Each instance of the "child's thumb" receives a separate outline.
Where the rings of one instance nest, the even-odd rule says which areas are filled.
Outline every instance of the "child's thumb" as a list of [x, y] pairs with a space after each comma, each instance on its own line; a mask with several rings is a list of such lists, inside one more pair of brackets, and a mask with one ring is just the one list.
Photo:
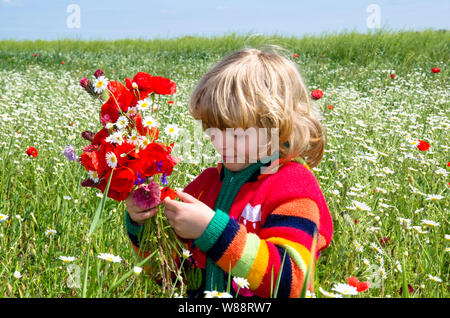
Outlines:
[[183, 202], [188, 203], [195, 203], [199, 201], [194, 197], [187, 193], [182, 191], [176, 191], [176, 192], [178, 196]]

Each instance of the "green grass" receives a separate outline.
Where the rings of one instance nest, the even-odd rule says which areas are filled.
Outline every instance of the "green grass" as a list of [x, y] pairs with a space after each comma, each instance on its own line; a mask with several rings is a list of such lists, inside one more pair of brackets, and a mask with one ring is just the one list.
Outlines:
[[[164, 297], [158, 286], [142, 274], [126, 276], [140, 261], [133, 253], [123, 226], [124, 204], [107, 199], [101, 222], [89, 240], [88, 234], [99, 200], [94, 190], [81, 187], [79, 183], [88, 176], [78, 163], [69, 161], [61, 154], [67, 144], [73, 144], [78, 155], [86, 144], [80, 137], [81, 131], [99, 129], [98, 117], [99, 103], [92, 100], [79, 85], [79, 79], [90, 76], [100, 67], [109, 79], [122, 81], [140, 71], [170, 78], [178, 83], [178, 92], [170, 99], [175, 101], [173, 108], [168, 108], [164, 97], [159, 118], [162, 126], [172, 122], [192, 134], [197, 128], [187, 110], [189, 96], [201, 76], [224, 56], [245, 46], [279, 45], [300, 57], [295, 59], [310, 90], [321, 88], [325, 96], [316, 102], [323, 112], [328, 134], [328, 142], [323, 160], [314, 172], [320, 184], [333, 217], [334, 234], [331, 246], [323, 252], [317, 264], [314, 282], [319, 297], [319, 287], [330, 293], [335, 283], [345, 283], [348, 275], [371, 281], [372, 288], [356, 297], [401, 297], [400, 287], [410, 284], [416, 290], [408, 297], [449, 297], [449, 252], [448, 191], [449, 178], [441, 169], [448, 173], [449, 75], [450, 32], [428, 30], [421, 32], [380, 32], [369, 34], [348, 33], [299, 38], [238, 36], [234, 34], [215, 38], [187, 37], [169, 40], [73, 41], [0, 41], [0, 213], [10, 217], [0, 225], [0, 297]], [[190, 155], [183, 153], [183, 160], [177, 167], [175, 187], [183, 188], [206, 167], [214, 165], [217, 155], [206, 137], [200, 135], [182, 147], [190, 146]], [[408, 138], [427, 140], [432, 146], [427, 153], [409, 145]], [[122, 262], [109, 264], [97, 257], [100, 252], [121, 255]], [[71, 270], [78, 272], [80, 288], [68, 288], [67, 281]], [[39, 150], [38, 158], [28, 157], [24, 152], [31, 144]], [[371, 211], [353, 208], [353, 200], [367, 204]], [[57, 258], [63, 255], [77, 258], [67, 265]], [[436, 227], [427, 227], [421, 220], [431, 220], [441, 224]], [[431, 194], [444, 196], [439, 200], [426, 200]], [[398, 218], [409, 219], [410, 225], [404, 227]], [[433, 66], [441, 68], [440, 74], [430, 73]], [[12, 276], [16, 269], [22, 274], [19, 280]], [[58, 231], [53, 235], [44, 234], [48, 228]], [[443, 282], [434, 282], [428, 275], [439, 277]], [[379, 239], [387, 237], [389, 243], [381, 245]], [[361, 246], [361, 253], [356, 249], [355, 241]], [[399, 269], [404, 259], [403, 275]]]

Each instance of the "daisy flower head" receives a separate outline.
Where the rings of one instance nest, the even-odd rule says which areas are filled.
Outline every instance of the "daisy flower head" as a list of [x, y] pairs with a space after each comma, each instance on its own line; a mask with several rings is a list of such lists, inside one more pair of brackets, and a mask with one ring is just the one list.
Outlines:
[[426, 195], [426, 200], [429, 201], [436, 201], [440, 200], [444, 198], [444, 196], [440, 195], [428, 194], [430, 195]]
[[117, 119], [116, 125], [118, 127], [116, 128], [123, 129], [128, 126], [128, 120], [126, 116], [123, 115], [121, 116]]
[[153, 127], [157, 127], [157, 121], [151, 116], [146, 116], [143, 121], [143, 126], [146, 127], [150, 128]]
[[6, 221], [9, 217], [8, 215], [2, 214], [0, 212], [0, 222], [2, 222]]
[[118, 160], [117, 159], [116, 155], [112, 152], [108, 152], [105, 157], [106, 157], [106, 161], [108, 166], [113, 169], [116, 168]]
[[145, 99], [138, 101], [137, 108], [139, 110], [143, 111], [149, 109], [150, 109], [151, 105], [150, 103], [150, 99], [149, 98], [145, 98]]
[[120, 256], [116, 256], [112, 254], [108, 253], [100, 253], [98, 256], [98, 258], [102, 259], [108, 261], [106, 262], [120, 263], [122, 260]]
[[342, 298], [342, 295], [341, 294], [337, 294], [330, 292], [326, 291], [321, 287], [319, 287], [320, 294], [326, 296], [326, 297], [335, 298]]
[[134, 266], [133, 271], [135, 275], [138, 275], [142, 272], [143, 268], [138, 266]]
[[190, 251], [186, 249], [184, 249], [183, 248], [182, 253], [183, 258], [187, 259], [188, 258], [192, 255]]
[[137, 114], [137, 107], [129, 107], [127, 111], [127, 115], [131, 117]]
[[174, 136], [174, 137], [178, 135], [179, 131], [179, 129], [177, 125], [173, 124], [168, 124], [170, 125], [167, 125], [164, 131], [166, 135]]
[[144, 149], [150, 144], [150, 140], [146, 137], [145, 136], [141, 136], [139, 139], [138, 143], [140, 148], [143, 149]]
[[442, 279], [436, 276], [432, 276], [431, 274], [428, 274], [428, 279], [435, 282], [440, 283], [442, 282]]
[[115, 131], [114, 133], [105, 138], [105, 142], [106, 141], [110, 143], [116, 143], [120, 145], [124, 142], [123, 134], [122, 131]]
[[107, 87], [108, 83], [108, 79], [104, 76], [100, 76], [95, 80], [94, 85], [93, 83], [95, 93], [101, 94]]
[[128, 142], [131, 143], [136, 146], [137, 144], [138, 146], [139, 140], [139, 136], [135, 133], [137, 132], [133, 132], [133, 134], [129, 137]]
[[205, 291], [204, 294], [205, 294], [205, 298], [232, 298], [232, 295], [228, 293], [224, 292], [212, 291]]
[[58, 232], [56, 230], [52, 229], [47, 229], [45, 232], [46, 237], [47, 236], [54, 235]]
[[239, 277], [233, 277], [233, 282], [240, 288], [249, 288], [249, 283], [247, 279]]
[[19, 279], [22, 277], [21, 273], [20, 272], [16, 270], [13, 275], [14, 278]]
[[97, 171], [88, 171], [89, 177], [90, 179], [96, 183], [100, 182], [99, 181], [99, 176]]
[[430, 227], [435, 227], [440, 226], [440, 223], [432, 221], [433, 220], [428, 220], [424, 219], [423, 218], [422, 223]]
[[71, 256], [59, 256], [59, 260], [63, 261], [65, 263], [69, 263], [75, 260], [75, 257]]

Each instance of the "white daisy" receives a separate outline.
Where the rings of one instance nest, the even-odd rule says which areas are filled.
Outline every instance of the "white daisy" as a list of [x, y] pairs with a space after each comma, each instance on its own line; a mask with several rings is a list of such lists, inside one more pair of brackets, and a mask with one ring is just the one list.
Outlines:
[[116, 143], [120, 145], [124, 142], [124, 140], [122, 131], [117, 131], [105, 138], [106, 141], [110, 143]]
[[341, 294], [337, 294], [330, 292], [328, 292], [322, 289], [322, 287], [319, 287], [319, 292], [320, 290], [321, 295], [323, 295], [327, 297], [336, 298], [342, 298], [342, 295]]
[[249, 288], [249, 281], [248, 283], [247, 279], [239, 277], [233, 277], [233, 280], [239, 288]]
[[21, 273], [20, 272], [16, 270], [13, 275], [14, 278], [19, 279], [22, 277]]
[[99, 177], [97, 171], [88, 171], [89, 177], [90, 179], [96, 183], [100, 182], [99, 181]]
[[435, 173], [442, 176], [447, 177], [448, 175], [448, 173], [446, 169], [440, 168], [436, 170]]
[[445, 237], [444, 235], [445, 240], [450, 241], [450, 235], [449, 234], [445, 234]]
[[354, 245], [357, 251], [359, 252], [363, 252], [363, 247], [358, 243], [360, 242], [354, 241]]
[[116, 126], [120, 129], [122, 129], [128, 126], [128, 120], [126, 116], [123, 115], [119, 117], [116, 122]]
[[137, 107], [129, 107], [127, 111], [127, 115], [131, 117], [137, 114]]
[[186, 259], [190, 257], [192, 255], [190, 251], [186, 249], [184, 249], [183, 248], [182, 253], [183, 258], [187, 258]]
[[141, 149], [145, 149], [146, 146], [150, 144], [150, 140], [146, 137], [145, 136], [141, 136], [141, 138], [139, 140], [139, 146]]
[[106, 161], [108, 166], [113, 169], [117, 166], [117, 159], [116, 155], [112, 152], [108, 152], [105, 157], [106, 157]]
[[137, 109], [143, 111], [145, 110], [150, 109], [151, 106], [150, 102], [151, 103], [149, 98], [145, 98], [145, 99], [138, 101], [137, 108]]
[[440, 278], [436, 276], [432, 276], [431, 274], [428, 274], [428, 278], [433, 281], [439, 283], [443, 282], [442, 281], [441, 278]]
[[100, 253], [98, 256], [98, 258], [105, 260], [109, 262], [120, 263], [122, 260], [120, 256], [116, 256], [112, 254], [108, 253]]
[[59, 256], [59, 259], [65, 263], [69, 263], [75, 260], [75, 257], [71, 256]]
[[430, 194], [425, 196], [427, 197], [426, 200], [428, 200], [435, 201], [440, 200], [444, 198], [444, 196], [440, 195], [436, 195]]
[[45, 232], [46, 237], [47, 236], [54, 235], [58, 232], [56, 230], [52, 229], [47, 229]]
[[170, 125], [167, 125], [164, 131], [167, 135], [176, 136], [178, 135], [179, 131], [179, 129], [177, 125], [173, 124], [168, 124]]
[[102, 93], [107, 87], [108, 83], [108, 79], [104, 76], [99, 76], [95, 81], [93, 85], [94, 87], [94, 91], [97, 93]]
[[335, 284], [333, 288], [331, 289], [343, 295], [356, 295], [358, 294], [357, 289], [356, 287], [348, 285], [349, 284], [337, 283], [339, 284]]
[[440, 226], [440, 223], [432, 221], [433, 220], [428, 220], [424, 219], [423, 221], [422, 219], [422, 223], [430, 227], [435, 227]]
[[156, 127], [157, 125], [157, 123], [155, 119], [151, 116], [146, 116], [143, 121], [143, 126], [151, 128], [152, 127]]
[[371, 208], [366, 204], [365, 203], [354, 200], [352, 200], [353, 206], [352, 208], [357, 210], [364, 211], [371, 211]]
[[138, 266], [134, 266], [133, 271], [135, 275], [138, 275], [142, 272], [143, 268]]
[[228, 293], [224, 292], [212, 291], [205, 291], [205, 298], [232, 298], [232, 295]]

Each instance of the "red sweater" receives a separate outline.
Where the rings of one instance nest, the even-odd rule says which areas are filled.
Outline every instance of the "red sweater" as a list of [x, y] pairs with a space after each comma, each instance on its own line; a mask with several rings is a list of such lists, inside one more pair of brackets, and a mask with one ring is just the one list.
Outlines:
[[[269, 297], [273, 266], [275, 280], [278, 275], [285, 249], [287, 252], [282, 274], [282, 282], [279, 288], [279, 294], [288, 297], [299, 297], [309, 259], [314, 230], [318, 230], [317, 255], [330, 244], [333, 228], [331, 217], [326, 202], [316, 178], [308, 168], [298, 162], [285, 162], [274, 174], [262, 174], [258, 173], [240, 188], [232, 204], [228, 215], [218, 215], [219, 221], [209, 224], [215, 227], [204, 232], [216, 231], [207, 238], [216, 241], [204, 244], [198, 238], [195, 242], [197, 246], [191, 247], [194, 255], [200, 267], [204, 266], [206, 256], [212, 258], [223, 271], [228, 272], [230, 267], [232, 276], [246, 278], [249, 282], [251, 292], [262, 297]], [[215, 167], [207, 168], [183, 190], [195, 197], [213, 209], [224, 179], [222, 162]], [[276, 166], [276, 161], [272, 166]]]
[[[326, 202], [316, 178], [308, 168], [297, 162], [292, 161], [286, 162], [278, 168], [276, 160], [269, 168], [274, 166], [276, 173], [261, 173], [260, 168], [241, 186], [233, 200], [228, 214], [217, 209], [216, 202], [223, 183], [226, 190], [232, 187], [232, 179], [228, 173], [224, 173], [222, 163], [206, 169], [183, 190], [204, 203], [212, 209], [216, 208], [216, 213], [202, 236], [194, 241], [189, 241], [188, 246], [198, 267], [205, 269], [207, 256], [227, 274], [231, 267], [231, 276], [247, 278], [251, 293], [266, 298], [270, 296], [271, 282], [278, 277], [284, 255], [286, 251], [277, 297], [298, 297], [301, 291], [306, 270], [309, 263], [314, 232], [318, 231], [318, 240], [316, 248], [316, 258], [330, 244], [333, 230], [332, 220]], [[138, 251], [136, 235], [137, 231], [128, 221], [127, 227], [134, 249]], [[213, 290], [206, 286], [205, 290]]]

